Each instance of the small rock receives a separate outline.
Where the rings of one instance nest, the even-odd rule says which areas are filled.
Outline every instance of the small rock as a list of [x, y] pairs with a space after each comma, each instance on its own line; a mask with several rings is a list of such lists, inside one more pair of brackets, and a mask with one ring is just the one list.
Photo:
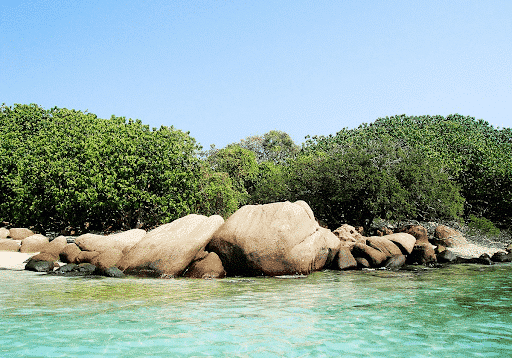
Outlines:
[[366, 258], [359, 257], [355, 257], [356, 263], [357, 261], [357, 266], [359, 269], [370, 268], [371, 266], [369, 262]]
[[396, 255], [389, 258], [384, 265], [385, 268], [392, 270], [399, 270], [406, 262], [406, 256], [401, 254], [397, 255]]
[[446, 247], [442, 245], [437, 245], [435, 249], [435, 251], [436, 255], [441, 253], [445, 251], [446, 249]]
[[490, 256], [486, 253], [485, 253], [481, 255], [481, 256], [476, 259], [477, 263], [485, 265], [493, 265], [493, 261], [492, 261]]
[[362, 257], [368, 260], [372, 265], [372, 267], [377, 267], [381, 265], [381, 263], [387, 259], [387, 255], [376, 249], [370, 246], [359, 243], [356, 243], [352, 249], [352, 253], [355, 258]]
[[93, 265], [89, 263], [82, 263], [78, 265], [78, 271], [83, 274], [88, 275], [92, 275], [96, 270], [96, 266]]
[[49, 242], [48, 238], [42, 235], [38, 234], [35, 234], [21, 240], [21, 243], [20, 252], [25, 253], [41, 252], [42, 250]]
[[436, 262], [437, 261], [435, 253], [433, 247], [430, 243], [421, 243], [415, 245], [411, 254], [407, 258], [407, 264], [418, 264], [423, 265], [428, 264], [432, 262]]
[[437, 261], [441, 263], [454, 263], [457, 259], [457, 255], [455, 255], [452, 251], [448, 250], [445, 249], [437, 255]]
[[352, 248], [357, 242], [366, 243], [362, 235], [358, 232], [356, 228], [347, 224], [345, 224], [333, 231], [334, 235], [340, 239], [341, 246]]
[[0, 251], [5, 251], [18, 252], [20, 249], [20, 245], [21, 245], [20, 241], [16, 240], [8, 239], [0, 239]]
[[76, 258], [75, 262], [79, 264], [86, 263], [91, 263], [92, 259], [93, 259], [101, 253], [94, 251], [81, 251]]
[[348, 247], [342, 246], [339, 250], [337, 257], [337, 261], [335, 258], [335, 261], [336, 269], [345, 270], [353, 269], [357, 268], [357, 262], [351, 253], [349, 248]]
[[433, 241], [435, 245], [441, 245], [446, 247], [450, 247], [467, 245], [468, 243], [463, 234], [456, 230], [451, 228], [444, 225], [440, 225], [436, 227]]
[[219, 257], [216, 253], [210, 252], [206, 257], [200, 260], [193, 262], [185, 273], [183, 277], [196, 278], [210, 278], [222, 278], [226, 276], [226, 273]]
[[31, 257], [30, 260], [43, 261], [58, 261], [59, 257], [60, 256], [50, 253], [46, 253], [42, 252]]
[[72, 264], [67, 264], [60, 267], [57, 271], [58, 273], [65, 274], [71, 272], [80, 270], [79, 269], [77, 264], [70, 263]]
[[1, 229], [0, 227], [0, 239], [5, 239], [10, 236], [10, 231], [6, 228], [2, 227]]
[[54, 239], [43, 247], [42, 246], [41, 252], [45, 252], [50, 253], [57, 256], [57, 258], [64, 249], [67, 244], [66, 238], [63, 236], [61, 236]]
[[60, 254], [60, 259], [62, 262], [69, 263], [77, 263], [77, 258], [81, 252], [81, 251], [77, 245], [73, 243], [68, 243], [64, 248]]
[[512, 254], [511, 252], [507, 252], [499, 251], [495, 253], [491, 258], [492, 261], [497, 262], [503, 263], [504, 262], [512, 262]]
[[428, 243], [428, 233], [425, 227], [424, 227], [420, 225], [409, 225], [404, 227], [399, 230], [401, 232], [407, 233], [415, 237], [416, 241], [416, 243]]
[[12, 239], [17, 240], [22, 240], [35, 234], [34, 233], [34, 232], [26, 228], [13, 228], [9, 229], [9, 235]]
[[116, 267], [110, 267], [104, 270], [103, 271], [103, 275], [107, 277], [117, 278], [121, 278], [125, 277], [125, 274], [120, 270]]
[[[31, 258], [30, 258], [25, 267], [25, 270], [33, 271], [38, 272], [49, 272], [53, 271], [55, 262], [56, 261], [51, 259], [51, 258], [47, 260], [35, 258], [35, 256]], [[35, 255], [38, 256], [40, 255]], [[39, 257], [42, 258], [44, 257]]]

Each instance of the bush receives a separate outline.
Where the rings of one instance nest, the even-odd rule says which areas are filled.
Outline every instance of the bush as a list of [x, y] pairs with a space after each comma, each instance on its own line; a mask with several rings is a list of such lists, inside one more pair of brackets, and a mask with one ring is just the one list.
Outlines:
[[45, 110], [35, 104], [27, 105], [2, 106], [0, 112], [0, 168], [2, 175], [0, 201], [0, 220], [27, 226], [38, 225], [40, 231], [61, 229], [68, 226], [84, 229], [124, 229], [139, 226], [149, 227], [184, 216], [194, 210], [197, 200], [197, 181], [199, 170], [199, 161], [196, 157], [198, 146], [188, 134], [170, 127], [152, 129], [138, 121], [113, 116], [107, 120], [98, 118], [93, 114], [72, 110], [56, 108]]
[[471, 215], [468, 225], [470, 229], [470, 233], [474, 235], [477, 232], [486, 236], [496, 237], [500, 235], [500, 230], [489, 220], [484, 217], [476, 217], [475, 215]]
[[438, 163], [425, 158], [421, 152], [415, 149], [401, 146], [385, 137], [369, 139], [362, 143], [351, 143], [333, 146], [325, 151], [311, 152], [301, 156], [286, 169], [291, 200], [304, 200], [308, 202], [318, 218], [328, 224], [330, 228], [334, 228], [346, 222], [367, 227], [377, 217], [388, 220], [401, 220], [405, 219], [428, 220], [433, 218], [448, 219], [457, 219], [462, 215], [463, 199], [459, 194], [457, 186], [450, 180], [448, 175]]

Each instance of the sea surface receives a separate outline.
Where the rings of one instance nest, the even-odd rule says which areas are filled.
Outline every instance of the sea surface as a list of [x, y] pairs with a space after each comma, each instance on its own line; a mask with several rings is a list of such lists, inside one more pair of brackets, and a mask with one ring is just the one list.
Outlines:
[[458, 265], [443, 269], [423, 269], [416, 272], [364, 271], [341, 272], [333, 271], [317, 272], [306, 277], [256, 278], [228, 278], [223, 280], [72, 278], [49, 276], [26, 271], [0, 270], [0, 357], [324, 357], [512, 357], [512, 264], [494, 266]]

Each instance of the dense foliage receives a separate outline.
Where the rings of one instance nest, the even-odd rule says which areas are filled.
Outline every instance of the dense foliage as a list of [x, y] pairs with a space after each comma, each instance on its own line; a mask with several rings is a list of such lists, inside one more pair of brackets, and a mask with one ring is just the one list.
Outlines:
[[198, 197], [199, 192], [214, 202], [224, 201], [223, 206], [233, 207], [232, 199], [228, 198], [218, 198], [216, 191], [230, 186], [230, 182], [217, 175], [208, 176], [209, 171], [202, 168], [196, 154], [199, 147], [188, 134], [170, 127], [152, 129], [138, 121], [113, 116], [107, 120], [98, 118], [93, 114], [58, 108], [46, 110], [34, 104], [28, 105], [2, 106], [0, 112], [0, 168], [1, 172], [0, 189], [0, 220], [16, 223], [16, 225], [40, 225], [39, 230], [49, 229], [59, 229], [70, 226], [80, 229], [115, 229], [142, 226], [147, 227], [177, 218], [200, 209], [209, 210], [215, 205]]
[[331, 148], [352, 143], [367, 143], [375, 138], [389, 137], [394, 142], [402, 146], [416, 149], [424, 156], [426, 161], [434, 162], [448, 173], [453, 182], [460, 186], [460, 192], [465, 201], [465, 219], [471, 216], [484, 217], [502, 226], [508, 226], [512, 220], [512, 132], [510, 128], [497, 129], [482, 120], [477, 120], [472, 117], [455, 114], [446, 117], [438, 116], [399, 116], [380, 118], [370, 124], [364, 124], [353, 130], [343, 129], [334, 136], [310, 138], [305, 147], [305, 152], [327, 151]]
[[120, 117], [101, 119], [93, 114], [59, 108], [46, 109], [32, 105], [2, 106], [0, 110], [0, 220], [22, 225], [38, 225], [41, 231], [72, 226], [79, 229], [120, 229], [155, 226], [193, 212], [208, 215], [219, 214], [226, 218], [242, 205], [289, 200], [306, 200], [318, 218], [332, 228], [344, 223], [367, 226], [375, 219], [398, 220], [468, 220], [476, 229], [487, 230], [509, 226], [512, 219], [512, 129], [494, 129], [485, 121], [459, 115], [410, 117], [405, 115], [378, 119], [373, 123], [339, 131], [336, 135], [309, 137], [300, 149], [285, 132], [271, 131], [261, 136], [252, 136], [220, 149], [213, 147], [205, 153], [190, 135], [172, 127], [150, 128], [139, 121]]
[[421, 152], [413, 148], [405, 148], [386, 138], [377, 138], [364, 144], [341, 145], [326, 152], [316, 153], [302, 156], [290, 166], [288, 171], [289, 190], [293, 200], [302, 198], [310, 203], [317, 217], [333, 228], [347, 222], [367, 226], [376, 218], [400, 220], [406, 219], [427, 220], [433, 218], [451, 219], [461, 217], [464, 199], [459, 195], [458, 189], [441, 167], [434, 162], [425, 159]]

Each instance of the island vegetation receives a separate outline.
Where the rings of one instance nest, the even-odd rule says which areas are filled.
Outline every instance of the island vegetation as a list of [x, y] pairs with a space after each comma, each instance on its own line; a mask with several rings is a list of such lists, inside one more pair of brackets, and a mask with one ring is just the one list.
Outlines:
[[243, 205], [303, 200], [309, 204], [318, 219], [332, 230], [344, 223], [366, 227], [376, 220], [456, 221], [470, 223], [473, 227], [495, 234], [500, 230], [509, 230], [512, 219], [512, 128], [495, 128], [486, 121], [456, 114], [447, 116], [397, 116], [381, 118], [353, 129], [344, 128], [332, 135], [307, 137], [299, 147], [286, 132], [274, 130], [260, 136], [252, 136], [218, 149], [213, 146], [205, 151], [189, 133], [172, 127], [151, 128], [140, 121], [113, 116], [109, 119], [102, 119], [91, 113], [61, 108], [45, 109], [35, 104], [3, 105], [0, 110], [0, 221], [18, 226], [34, 226], [38, 232], [58, 231], [71, 227], [77, 232], [126, 230], [132, 228], [148, 229], [193, 213], [228, 217]]

